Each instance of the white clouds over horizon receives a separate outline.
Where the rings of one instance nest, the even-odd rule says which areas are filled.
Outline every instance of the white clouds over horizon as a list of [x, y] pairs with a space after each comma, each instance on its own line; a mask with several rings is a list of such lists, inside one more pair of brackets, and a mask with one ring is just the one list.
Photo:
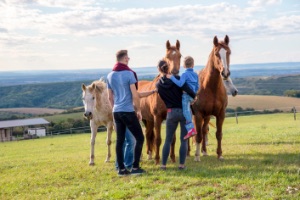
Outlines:
[[[8, 0], [0, 2], [0, 48], [8, 51], [0, 50], [0, 66], [9, 66], [16, 69], [27, 68], [55, 68], [57, 63], [59, 68], [79, 68], [85, 63], [92, 67], [98, 67], [101, 60], [107, 68], [113, 61], [114, 53], [123, 43], [124, 48], [132, 49], [140, 58], [145, 52], [138, 49], [147, 49], [154, 51], [157, 44], [162, 44], [156, 49], [163, 53], [165, 38], [180, 38], [195, 52], [199, 46], [192, 41], [205, 41], [204, 44], [210, 44], [212, 37], [217, 34], [222, 38], [227, 34], [231, 39], [231, 43], [242, 42], [233, 49], [239, 51], [238, 47], [242, 49], [244, 40], [267, 40], [269, 45], [275, 37], [288, 42], [287, 36], [292, 38], [300, 35], [300, 13], [299, 4], [292, 0], [288, 1], [272, 0], [252, 0], [242, 5], [238, 0], [231, 3], [218, 2], [209, 4], [205, 1], [190, 1], [186, 4], [174, 3], [167, 7], [148, 5], [149, 1], [139, 1], [139, 6], [126, 7], [122, 4], [126, 1], [108, 1], [80, 0], [76, 1], [68, 0]], [[35, 65], [22, 61], [9, 62], [10, 57], [19, 57], [41, 57], [42, 63]], [[158, 54], [153, 52], [153, 58], [142, 59], [134, 64], [141, 66], [150, 65]], [[248, 56], [237, 58], [235, 63], [249, 63]], [[59, 60], [61, 52], [70, 56], [68, 60]], [[267, 60], [260, 58], [256, 62], [271, 62], [274, 58]], [[279, 62], [284, 61], [291, 56], [283, 56], [281, 60], [274, 60]], [[206, 52], [211, 46], [198, 50]], [[299, 48], [291, 50], [300, 53]], [[271, 55], [275, 47], [270, 47]], [[29, 53], [25, 53], [22, 49], [28, 49]], [[300, 61], [299, 57], [290, 61]], [[205, 56], [200, 59], [203, 65]], [[145, 6], [140, 6], [141, 2], [145, 2]], [[246, 51], [242, 53], [236, 55], [243, 56]], [[53, 62], [48, 59], [59, 59]], [[80, 49], [87, 50], [80, 53]], [[278, 56], [278, 51], [273, 53]], [[189, 54], [188, 50], [184, 50]], [[48, 57], [45, 55], [53, 55]]]

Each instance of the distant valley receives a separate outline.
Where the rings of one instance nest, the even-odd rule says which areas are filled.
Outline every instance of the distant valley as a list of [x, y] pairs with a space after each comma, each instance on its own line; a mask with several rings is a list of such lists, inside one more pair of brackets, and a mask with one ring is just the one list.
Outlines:
[[[107, 77], [105, 76], [112, 70], [108, 68], [106, 69], [93, 69], [71, 70], [60, 70], [38, 71], [14, 71], [0, 72], [0, 87], [6, 86], [30, 84], [45, 83], [68, 82], [76, 81], [97, 80], [102, 77]], [[252, 64], [241, 64], [231, 65], [231, 78], [259, 77], [267, 77], [274, 76], [291, 75], [300, 74], [300, 62], [287, 62], [285, 63], [274, 63]], [[142, 67], [144, 68], [132, 67], [137, 72], [139, 80], [151, 80], [158, 74], [156, 66], [150, 67]], [[195, 71], [201, 70], [205, 66], [195, 66]], [[181, 73], [185, 70], [181, 67]]]
[[[30, 107], [47, 108], [68, 109], [82, 106], [81, 95], [81, 83], [89, 84], [93, 81], [105, 76], [111, 71], [107, 69], [100, 69], [97, 70], [48, 71], [44, 72], [35, 71], [31, 72], [1, 72], [0, 77], [0, 108], [17, 108]], [[235, 85], [238, 89], [240, 95], [267, 95], [284, 96], [286, 91], [300, 91], [300, 63], [273, 63], [269, 64], [260, 64], [232, 66], [231, 76]], [[139, 68], [135, 69], [139, 75], [139, 80], [152, 80], [157, 74], [155, 66], [147, 68]], [[202, 69], [198, 65], [195, 70]]]

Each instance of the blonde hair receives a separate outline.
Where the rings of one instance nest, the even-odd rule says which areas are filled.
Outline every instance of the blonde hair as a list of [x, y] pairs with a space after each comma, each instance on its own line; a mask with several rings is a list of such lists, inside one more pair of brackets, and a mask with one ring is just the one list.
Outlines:
[[187, 68], [192, 68], [194, 65], [194, 59], [190, 56], [186, 56], [184, 59], [184, 66]]
[[126, 50], [119, 50], [116, 54], [116, 59], [118, 62], [122, 60], [123, 57], [128, 55], [128, 51]]

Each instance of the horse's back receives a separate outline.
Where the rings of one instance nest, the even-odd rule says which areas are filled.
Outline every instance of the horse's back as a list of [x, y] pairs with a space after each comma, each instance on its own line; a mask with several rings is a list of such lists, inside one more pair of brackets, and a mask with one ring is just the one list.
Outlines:
[[[166, 114], [167, 110], [165, 105], [164, 103], [158, 94], [157, 93], [144, 98], [141, 98], [140, 100], [140, 104], [142, 112], [143, 119], [154, 121], [154, 116], [164, 119], [166, 118]], [[154, 90], [156, 87], [156, 83], [157, 79], [152, 80], [154, 81], [139, 81], [138, 83], [139, 88], [139, 92], [149, 91], [150, 90]]]

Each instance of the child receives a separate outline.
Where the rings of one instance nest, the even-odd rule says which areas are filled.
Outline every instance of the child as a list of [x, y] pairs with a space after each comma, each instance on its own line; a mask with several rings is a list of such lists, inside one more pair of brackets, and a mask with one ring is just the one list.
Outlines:
[[[167, 75], [167, 78], [170, 78], [177, 86], [182, 87], [186, 82], [190, 88], [196, 93], [197, 93], [199, 87], [198, 80], [198, 76], [194, 71], [193, 69], [194, 65], [194, 60], [191, 56], [187, 56], [184, 60], [184, 68], [186, 68], [185, 72], [181, 75], [180, 80], [176, 79], [173, 75]], [[186, 120], [186, 124], [185, 126], [187, 130], [187, 134], [184, 138], [185, 140], [195, 135], [196, 135], [196, 131], [192, 122], [192, 116], [190, 108], [191, 103], [194, 99], [187, 94], [188, 93], [183, 92], [182, 99], [182, 104], [183, 114]]]

